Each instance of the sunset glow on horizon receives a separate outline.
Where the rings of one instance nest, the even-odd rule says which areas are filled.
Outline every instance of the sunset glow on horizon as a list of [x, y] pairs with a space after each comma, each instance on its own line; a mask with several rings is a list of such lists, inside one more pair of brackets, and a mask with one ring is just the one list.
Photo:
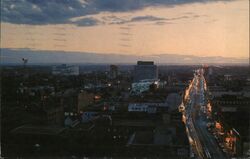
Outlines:
[[[228, 57], [245, 58], [249, 56], [249, 0], [238, 0], [240, 1], [221, 2], [221, 1], [202, 3], [194, 3], [171, 6], [151, 6], [133, 11], [113, 12], [107, 11], [71, 18], [72, 24], [68, 23], [48, 24], [19, 24], [6, 21], [1, 21], [1, 48], [10, 48], [14, 49], [23, 48], [39, 50], [52, 50], [84, 52], [102, 53], [105, 54], [109, 53], [124, 54], [128, 55], [132, 54], [141, 55], [176, 54], [202, 56], [219, 56]], [[84, 23], [76, 25], [74, 21], [82, 21]], [[38, 6], [33, 7], [38, 10]]]

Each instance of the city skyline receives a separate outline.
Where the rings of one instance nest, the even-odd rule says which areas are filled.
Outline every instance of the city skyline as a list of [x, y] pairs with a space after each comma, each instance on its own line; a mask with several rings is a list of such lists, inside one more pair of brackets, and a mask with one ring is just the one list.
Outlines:
[[[187, 2], [181, 1], [122, 1], [118, 3], [111, 0], [105, 2], [97, 1], [47, 1], [41, 2], [24, 0], [16, 2], [3, 2], [1, 28], [1, 48], [5, 48], [16, 49], [25, 48], [33, 50], [43, 50], [73, 52], [89, 52], [105, 54], [113, 53], [115, 54], [147, 56], [151, 55], [166, 54], [190, 55], [199, 56], [216, 56], [240, 58], [248, 58], [249, 54], [249, 1], [245, 0], [239, 1], [191, 1]], [[27, 11], [27, 7], [32, 8]]]

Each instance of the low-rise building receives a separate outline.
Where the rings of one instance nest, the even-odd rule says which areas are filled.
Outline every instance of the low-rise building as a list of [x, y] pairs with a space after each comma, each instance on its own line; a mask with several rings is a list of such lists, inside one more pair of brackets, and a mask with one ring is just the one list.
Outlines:
[[[174, 157], [183, 158], [188, 158], [189, 156], [189, 151], [190, 149], [187, 136], [183, 130], [181, 133], [175, 125], [169, 125], [167, 126], [156, 126], [154, 130], [135, 131], [129, 138], [127, 144], [128, 149], [133, 153], [139, 155], [137, 156], [142, 156], [144, 155], [154, 157], [167, 157], [165, 156], [176, 158]], [[147, 148], [147, 152], [143, 151]]]
[[78, 113], [85, 111], [87, 107], [88, 106], [94, 102], [96, 98], [100, 97], [99, 96], [95, 96], [93, 93], [85, 91], [81, 91], [78, 95], [78, 108], [77, 106], [78, 110]]
[[67, 76], [74, 75], [76, 75], [74, 76], [79, 75], [79, 66], [77, 66], [62, 64], [64, 65], [54, 66], [52, 68], [52, 74], [55, 75], [62, 75]]
[[159, 87], [159, 80], [151, 79], [149, 80], [142, 80], [138, 82], [132, 83], [132, 88], [131, 93], [133, 94], [137, 94], [135, 95], [141, 94], [141, 93], [149, 90], [151, 85], [153, 85], [153, 84], [157, 87]]
[[166, 112], [168, 109], [168, 105], [165, 103], [130, 103], [128, 106], [128, 112], [139, 112], [154, 113], [165, 110]]
[[245, 146], [242, 146], [250, 143], [249, 133], [250, 109], [249, 107], [250, 103], [250, 98], [242, 96], [234, 95], [223, 95], [220, 97], [215, 97], [211, 100], [212, 114], [216, 122], [215, 127], [219, 137], [226, 146], [228, 148], [229, 152], [232, 156], [242, 156], [246, 153], [243, 147]]

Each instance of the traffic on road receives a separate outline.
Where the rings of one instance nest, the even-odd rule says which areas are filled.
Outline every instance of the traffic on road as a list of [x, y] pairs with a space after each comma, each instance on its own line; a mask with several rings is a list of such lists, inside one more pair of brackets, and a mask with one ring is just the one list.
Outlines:
[[211, 124], [210, 120], [206, 113], [207, 109], [206, 91], [206, 83], [205, 79], [203, 75], [203, 69], [199, 69], [194, 72], [194, 77], [189, 86], [185, 94], [185, 110], [183, 111], [184, 121], [186, 124], [186, 130], [189, 137], [189, 141], [191, 146], [190, 156], [191, 158], [206, 159], [214, 158], [217, 159], [227, 159], [228, 157], [226, 153], [223, 148], [219, 142], [217, 142], [216, 137], [209, 128]]

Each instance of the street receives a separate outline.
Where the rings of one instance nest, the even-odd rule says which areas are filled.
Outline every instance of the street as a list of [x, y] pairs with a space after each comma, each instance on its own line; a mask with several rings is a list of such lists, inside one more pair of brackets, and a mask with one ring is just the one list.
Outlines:
[[227, 158], [225, 153], [223, 153], [215, 139], [213, 135], [207, 130], [207, 126], [208, 120], [206, 114], [206, 109], [205, 92], [204, 88], [205, 82], [202, 69], [198, 69], [200, 70], [197, 70], [191, 83], [189, 88], [190, 88], [187, 93], [188, 95], [188, 101], [185, 108], [184, 115], [186, 119], [186, 122], [187, 132], [189, 136], [191, 145], [192, 145], [192, 151], [190, 156], [196, 158], [194, 157], [201, 159], [206, 158], [204, 159], [215, 158], [223, 159]]

